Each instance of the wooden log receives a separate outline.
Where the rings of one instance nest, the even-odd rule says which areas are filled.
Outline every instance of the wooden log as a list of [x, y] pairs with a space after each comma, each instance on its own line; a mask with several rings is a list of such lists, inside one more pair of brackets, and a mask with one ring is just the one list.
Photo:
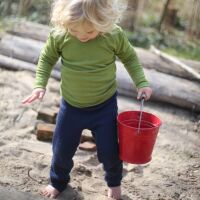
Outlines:
[[[51, 141], [52, 139], [55, 128], [55, 124], [49, 123], [38, 123], [36, 126], [36, 135], [38, 140], [45, 141]], [[96, 147], [94, 139], [90, 133], [89, 135], [89, 130], [84, 130], [81, 136], [80, 143], [84, 143], [81, 145], [80, 144], [80, 149], [84, 150], [95, 151], [96, 149]]]
[[53, 133], [55, 129], [55, 124], [43, 123], [38, 123], [36, 127], [36, 135], [38, 140], [47, 141], [51, 141], [52, 139]]
[[[7, 32], [17, 36], [20, 36], [24, 38], [28, 38], [45, 42], [50, 31], [50, 27], [46, 25], [39, 24], [34, 22], [25, 21], [21, 21], [17, 23], [7, 31]], [[183, 63], [188, 64], [190, 67], [198, 69], [197, 71], [200, 70], [200, 62], [190, 61], [191, 60], [180, 59]], [[149, 52], [150, 54], [148, 55], [153, 54], [149, 51], [141, 51], [143, 50], [139, 48], [135, 48], [137, 53], [144, 53]]]
[[27, 62], [36, 64], [38, 61], [39, 55], [41, 50], [44, 45], [44, 43], [39, 41], [33, 40], [32, 39], [19, 37], [7, 34], [5, 35], [4, 35], [0, 42], [0, 54], [14, 58], [25, 61]]
[[190, 66], [196, 71], [200, 74], [200, 61], [190, 60], [186, 59], [182, 59], [181, 57], [180, 61], [189, 66]]
[[[200, 83], [173, 76], [155, 71], [155, 70], [144, 69], [145, 74], [150, 83], [151, 86], [153, 90], [153, 93], [151, 99], [153, 101], [157, 101], [165, 103], [169, 103], [174, 105], [194, 111], [200, 112]], [[136, 90], [133, 86], [132, 80], [131, 79], [121, 62], [117, 62], [117, 74], [118, 88], [119, 94], [121, 94], [132, 97], [136, 97]]]
[[[151, 99], [153, 101], [159, 101], [165, 103], [169, 103], [177, 106], [195, 111], [200, 112], [200, 83], [173, 76], [148, 69], [144, 69], [146, 75], [154, 92]], [[133, 86], [133, 83], [123, 65], [123, 64], [117, 61], [116, 63], [117, 67], [117, 72], [118, 90], [119, 94], [131, 97], [136, 97], [136, 90]], [[14, 59], [8, 58], [4, 56], [0, 55], [0, 66], [5, 66], [5, 64], [8, 64], [7, 69], [9, 66], [10, 70], [14, 65], [14, 68], [20, 69], [24, 69], [32, 71], [35, 71], [35, 65]], [[51, 76], [59, 80], [60, 80], [60, 71], [56, 70], [53, 70]]]
[[[35, 64], [37, 65], [40, 54], [41, 51], [44, 46], [45, 43], [43, 42], [27, 38], [24, 38], [12, 35], [7, 34], [3, 36], [0, 41], [0, 54], [13, 58]], [[55, 66], [55, 67], [59, 69], [61, 64], [60, 65], [60, 61], [58, 61]]]
[[[39, 41], [34, 40], [10, 35], [6, 35], [1, 39], [0, 44], [0, 54], [1, 54], [21, 60], [32, 63], [36, 64], [38, 61], [39, 55], [43, 46], [44, 46], [44, 43]], [[198, 80], [198, 78], [193, 76], [191, 73], [189, 73], [183, 69], [175, 63], [170, 62], [170, 63], [151, 52], [140, 48], [135, 48], [135, 50], [144, 68], [152, 69], [169, 74], [188, 79], [194, 80]], [[56, 68], [60, 68], [60, 61], [58, 61], [55, 67]], [[196, 68], [196, 63], [195, 66]]]
[[[11, 70], [26, 70], [30, 71], [35, 72], [36, 68], [36, 64], [35, 66], [34, 64], [23, 61], [13, 58], [5, 56], [0, 54], [0, 67], [1, 67]], [[60, 79], [60, 72], [57, 70], [53, 70], [51, 76], [57, 79]]]
[[58, 111], [58, 110], [47, 108], [43, 108], [39, 110], [38, 113], [37, 118], [38, 120], [42, 120], [48, 123], [49, 123], [55, 124], [56, 123], [56, 119]]
[[184, 70], [189, 74], [194, 77], [194, 79], [198, 80], [199, 82], [200, 80], [200, 74], [193, 69], [187, 65], [178, 60], [178, 59], [167, 54], [162, 52], [153, 46], [151, 48], [152, 52], [153, 52], [159, 56], [170, 64], [174, 64], [180, 68]]
[[[195, 80], [199, 81], [199, 78], [200, 74], [196, 76], [195, 76], [191, 73], [180, 67], [179, 63], [181, 62], [177, 60], [177, 62], [176, 63], [163, 58], [150, 51], [148, 51], [144, 49], [139, 48], [135, 48], [137, 54], [144, 68], [151, 69], [153, 69], [159, 72], [161, 72], [179, 77], [191, 80]], [[199, 69], [200, 67], [200, 62], [190, 62], [190, 66], [191, 70], [195, 71], [199, 63]], [[183, 65], [188, 62], [183, 60]], [[197, 72], [198, 74], [198, 71]]]
[[32, 22], [27, 21], [23, 21], [18, 23], [17, 23], [12, 27], [7, 32], [13, 35], [20, 36], [24, 38], [28, 38], [45, 42], [49, 33], [50, 29], [48, 26]]

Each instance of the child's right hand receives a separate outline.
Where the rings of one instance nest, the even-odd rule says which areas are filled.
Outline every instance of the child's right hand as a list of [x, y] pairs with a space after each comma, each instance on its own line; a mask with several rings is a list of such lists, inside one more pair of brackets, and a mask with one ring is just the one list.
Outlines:
[[22, 104], [31, 103], [37, 99], [42, 100], [46, 90], [43, 88], [35, 88], [32, 92], [32, 94], [27, 97], [23, 100], [22, 99]]

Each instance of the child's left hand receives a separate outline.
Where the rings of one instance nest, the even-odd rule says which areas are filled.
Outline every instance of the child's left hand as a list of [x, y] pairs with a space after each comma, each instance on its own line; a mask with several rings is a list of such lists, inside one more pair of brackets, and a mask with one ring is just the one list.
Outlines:
[[144, 99], [146, 100], [150, 99], [152, 93], [152, 89], [149, 87], [145, 87], [137, 89], [138, 93], [137, 98], [138, 100], [141, 99], [142, 95], [144, 95]]

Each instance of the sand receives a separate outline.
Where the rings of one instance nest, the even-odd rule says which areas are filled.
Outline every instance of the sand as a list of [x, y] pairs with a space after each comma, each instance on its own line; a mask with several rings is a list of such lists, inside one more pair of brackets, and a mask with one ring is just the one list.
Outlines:
[[[122, 183], [123, 200], [168, 200], [172, 199], [193, 200], [200, 200], [200, 116], [190, 111], [184, 110], [170, 105], [157, 103], [149, 101], [145, 103], [144, 110], [155, 114], [161, 118], [163, 122], [154, 148], [152, 161], [144, 167], [143, 172], [139, 171], [137, 166], [132, 164], [124, 163], [124, 177]], [[20, 101], [30, 93], [33, 85], [34, 78], [34, 74], [26, 71], [19, 71], [17, 72], [0, 69], [0, 169], [0, 187], [6, 189], [6, 191], [14, 190], [35, 195], [39, 194], [40, 190], [48, 184], [49, 178], [49, 172], [51, 157], [51, 143], [38, 141], [35, 134], [35, 125], [37, 122], [37, 111], [42, 107], [54, 107], [60, 101], [59, 92], [59, 82], [50, 78], [46, 94], [42, 103], [38, 101], [28, 106], [23, 106]], [[104, 172], [97, 159], [96, 152], [87, 152], [78, 149], [74, 158], [75, 165], [72, 171], [70, 186], [59, 199], [72, 199], [101, 200], [108, 199], [106, 196], [107, 189], [103, 177]], [[127, 110], [139, 110], [139, 104], [136, 100], [119, 96], [118, 103], [120, 112]]]

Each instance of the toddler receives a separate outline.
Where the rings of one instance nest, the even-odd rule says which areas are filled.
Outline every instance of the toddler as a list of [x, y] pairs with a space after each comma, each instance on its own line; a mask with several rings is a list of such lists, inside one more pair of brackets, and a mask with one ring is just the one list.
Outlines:
[[152, 91], [146, 79], [141, 65], [133, 49], [123, 31], [117, 24], [124, 7], [121, 0], [56, 0], [53, 4], [51, 19], [53, 27], [49, 35], [46, 43], [41, 53], [37, 67], [34, 88], [31, 94], [22, 101], [23, 104], [28, 104], [38, 99], [42, 99], [45, 93], [45, 89], [53, 67], [61, 56], [61, 79], [60, 90], [62, 98], [59, 111], [56, 122], [56, 127], [53, 137], [52, 146], [53, 154], [50, 171], [50, 176], [51, 184], [46, 187], [42, 192], [43, 195], [52, 199], [57, 197], [66, 187], [70, 180], [70, 172], [73, 166], [73, 157], [79, 144], [81, 135], [83, 129], [90, 129], [95, 139], [97, 147], [97, 154], [99, 162], [103, 164], [103, 168], [105, 172], [105, 180], [108, 187], [108, 197], [119, 200], [121, 196], [122, 162], [119, 158], [118, 140], [117, 133], [117, 99], [116, 66], [115, 64], [116, 56], [121, 60], [135, 84], [138, 91], [138, 100], [144, 93], [146, 101], [150, 98]]

